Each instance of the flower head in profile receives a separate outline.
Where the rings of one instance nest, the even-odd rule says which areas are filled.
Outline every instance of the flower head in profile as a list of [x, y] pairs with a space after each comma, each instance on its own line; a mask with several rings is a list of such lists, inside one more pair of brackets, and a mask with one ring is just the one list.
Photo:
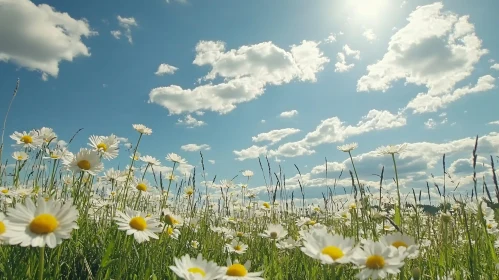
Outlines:
[[22, 151], [17, 151], [12, 154], [12, 158], [13, 158], [17, 161], [25, 161], [29, 158], [28, 154]]
[[63, 160], [65, 165], [66, 165], [68, 169], [74, 172], [84, 172], [95, 176], [105, 168], [100, 160], [100, 157], [97, 151], [93, 151], [88, 149], [82, 148], [77, 154], [70, 159]]
[[151, 240], [150, 238], [156, 239], [160, 238], [154, 233], [161, 232], [160, 223], [155, 219], [151, 217], [147, 217], [147, 215], [140, 212], [129, 209], [126, 209], [124, 212], [120, 211], [116, 211], [116, 216], [114, 219], [118, 225], [118, 229], [126, 232], [127, 235], [133, 235], [136, 241], [140, 243]]
[[224, 270], [215, 263], [204, 259], [200, 253], [196, 258], [192, 258], [187, 254], [180, 258], [174, 258], [175, 265], [168, 267], [180, 278], [188, 280], [209, 280], [216, 279], [222, 274]]
[[170, 153], [166, 156], [166, 160], [173, 162], [177, 164], [183, 164], [187, 163], [187, 161], [178, 155], [174, 153]]
[[244, 265], [240, 264], [237, 260], [233, 263], [229, 257], [227, 261], [227, 267], [223, 267], [223, 272], [218, 279], [227, 280], [264, 280], [264, 278], [260, 277], [263, 273], [263, 271], [259, 272], [249, 272], [251, 268], [251, 262], [248, 260]]
[[69, 202], [64, 204], [50, 199], [46, 200], [43, 196], [39, 196], [36, 207], [31, 198], [26, 198], [25, 204], [18, 203], [15, 207], [7, 209], [7, 215], [8, 227], [6, 231], [3, 235], [8, 240], [11, 245], [19, 245], [23, 247], [29, 246], [36, 247], [43, 247], [47, 246], [53, 248], [62, 243], [63, 239], [69, 239], [71, 235], [72, 230], [78, 228], [76, 221], [78, 216], [78, 212], [74, 206]]
[[20, 132], [15, 131], [12, 135], [10, 135], [11, 139], [15, 140], [18, 147], [25, 148], [37, 148], [42, 146], [43, 142], [43, 140], [35, 130], [33, 130], [28, 133], [26, 131]]
[[344, 152], [349, 152], [357, 148], [358, 146], [358, 144], [354, 142], [354, 143], [347, 144], [339, 146], [337, 146], [337, 149]]
[[405, 150], [407, 146], [407, 144], [403, 144], [401, 145], [392, 145], [379, 147], [376, 151], [377, 152], [382, 155], [390, 155], [399, 154]]
[[250, 170], [246, 170], [242, 172], [242, 174], [244, 177], [248, 177], [248, 178], [253, 176], [255, 174]]
[[141, 124], [133, 124], [133, 128], [138, 132], [141, 134], [147, 135], [151, 135], [153, 130]]
[[151, 156], [146, 155], [144, 156], [140, 156], [139, 159], [143, 162], [149, 165], [155, 166], [159, 166], [161, 163], [160, 161], [155, 158]]

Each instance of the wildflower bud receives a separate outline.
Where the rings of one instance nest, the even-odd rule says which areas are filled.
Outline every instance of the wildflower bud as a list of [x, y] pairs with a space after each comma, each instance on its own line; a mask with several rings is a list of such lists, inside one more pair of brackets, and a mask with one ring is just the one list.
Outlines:
[[451, 215], [446, 213], [442, 213], [441, 216], [442, 221], [445, 223], [449, 223], [451, 220]]
[[421, 270], [417, 267], [416, 267], [412, 269], [412, 278], [415, 280], [419, 280], [421, 277]]

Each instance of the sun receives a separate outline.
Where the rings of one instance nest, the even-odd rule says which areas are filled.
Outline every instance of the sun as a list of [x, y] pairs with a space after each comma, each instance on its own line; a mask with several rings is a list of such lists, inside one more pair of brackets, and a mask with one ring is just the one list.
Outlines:
[[356, 20], [370, 22], [375, 21], [379, 21], [382, 19], [383, 15], [387, 14], [390, 7], [389, 3], [392, 1], [388, 0], [347, 0], [345, 3], [350, 16]]

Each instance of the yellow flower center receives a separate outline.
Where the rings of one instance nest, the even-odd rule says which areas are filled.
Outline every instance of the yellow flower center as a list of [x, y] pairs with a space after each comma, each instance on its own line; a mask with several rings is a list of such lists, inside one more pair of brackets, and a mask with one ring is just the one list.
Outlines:
[[31, 232], [38, 234], [44, 234], [51, 233], [55, 231], [59, 225], [58, 221], [53, 215], [49, 214], [40, 214], [32, 220], [29, 226]]
[[237, 232], [236, 235], [237, 237], [241, 237], [245, 234], [242, 232]]
[[115, 196], [116, 194], [115, 190], [114, 192], [113, 190], [111, 193], [112, 196]]
[[234, 248], [234, 250], [238, 251], [242, 250], [242, 247], [240, 245], [236, 245]]
[[393, 246], [397, 248], [401, 247], [399, 246], [408, 247], [408, 245], [404, 242], [402, 241], [396, 241], [392, 243], [392, 247]]
[[6, 194], [10, 191], [7, 189], [2, 189], [1, 191], [2, 193]]
[[172, 227], [168, 227], [167, 230], [168, 235], [172, 236], [171, 235], [175, 232], [174, 231]]
[[186, 189], [186, 194], [189, 196], [193, 195], [194, 192], [193, 189], [188, 189], [187, 191]]
[[277, 232], [271, 232], [270, 235], [271, 239], [276, 239], [278, 235]]
[[51, 152], [50, 156], [52, 159], [56, 159], [60, 158], [60, 156], [56, 154], [52, 153]]
[[343, 251], [339, 248], [335, 246], [328, 246], [324, 248], [321, 253], [329, 256], [334, 260], [336, 260], [344, 256], [344, 255]]
[[129, 223], [130, 227], [139, 231], [143, 231], [147, 228], [147, 224], [146, 220], [142, 217], [141, 216], [137, 216], [137, 217], [132, 218]]
[[382, 269], [385, 265], [385, 261], [383, 257], [378, 255], [373, 255], [369, 257], [368, 257], [365, 264], [367, 268], [377, 270]]
[[264, 202], [263, 205], [265, 208], [270, 208], [270, 204], [266, 202]]
[[20, 141], [26, 144], [31, 144], [33, 141], [32, 137], [30, 135], [26, 135], [22, 137], [21, 136]]
[[147, 186], [143, 183], [139, 183], [136, 187], [137, 190], [145, 192], [146, 190], [147, 192]]
[[316, 221], [312, 220], [311, 220], [307, 222], [307, 224], [312, 226], [316, 224]]
[[170, 215], [166, 215], [166, 217], [165, 218], [167, 223], [171, 225], [179, 224], [178, 223], [178, 222], [174, 217]]
[[493, 227], [494, 226], [490, 223], [487, 224], [488, 229], [492, 229]]
[[17, 159], [18, 160], [20, 161], [23, 160], [23, 156], [18, 156]]
[[352, 209], [357, 209], [357, 205], [355, 203], [351, 203], [353, 204], [350, 204], [349, 208]]
[[2, 220], [1, 222], [0, 220], [0, 234], [6, 233], [5, 232], [6, 230], [5, 225]]
[[226, 274], [226, 275], [231, 276], [237, 276], [241, 277], [246, 276], [248, 272], [244, 266], [238, 263], [234, 264], [232, 264], [232, 265], [228, 267]]
[[89, 170], [91, 167], [91, 165], [89, 161], [87, 160], [82, 160], [78, 162], [77, 165], [80, 169], [85, 170]]
[[384, 228], [384, 230], [391, 230], [391, 226], [389, 225], [385, 225]]
[[189, 268], [188, 271], [192, 273], [194, 273], [201, 274], [204, 278], [206, 275], [205, 271], [200, 268], [196, 267], [191, 267], [193, 268]]
[[97, 145], [97, 149], [102, 150], [102, 151], [106, 152], [108, 148], [106, 144], [102, 142]]

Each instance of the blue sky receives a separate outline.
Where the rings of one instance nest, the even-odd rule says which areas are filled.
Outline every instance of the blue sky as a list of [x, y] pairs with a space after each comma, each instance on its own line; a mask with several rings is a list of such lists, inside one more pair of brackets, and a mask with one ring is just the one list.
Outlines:
[[[145, 138], [139, 150], [163, 161], [168, 152], [178, 153], [198, 167], [199, 151], [185, 151], [180, 147], [190, 144], [210, 146], [210, 150], [202, 150], [205, 160], [214, 160], [216, 164], [206, 163], [208, 178], [229, 179], [246, 168], [255, 172], [250, 188], [263, 185], [257, 158], [268, 155], [275, 170], [281, 165], [291, 187], [296, 186], [294, 163], [299, 166], [311, 197], [317, 196], [325, 182], [321, 169], [325, 156], [332, 164], [330, 178], [349, 168], [345, 155], [335, 147], [352, 141], [360, 144], [353, 154], [357, 156], [359, 176], [372, 186], [382, 165], [391, 170], [390, 158], [378, 156], [374, 151], [382, 145], [408, 143], [408, 150], [400, 157], [406, 189], [425, 187], [432, 171], [441, 180], [440, 157], [446, 152], [455, 180], [470, 188], [470, 137], [480, 136], [479, 162], [487, 163], [490, 155], [495, 155], [499, 146], [498, 124], [489, 124], [497, 120], [497, 79], [499, 75], [499, 42], [494, 27], [499, 23], [495, 13], [499, 6], [496, 1], [390, 1], [386, 0], [316, 1], [164, 1], [56, 1], [0, 0], [0, 91], [4, 97], [0, 105], [0, 115], [4, 115], [17, 78], [21, 78], [21, 86], [8, 120], [6, 134], [45, 126], [53, 128], [61, 139], [68, 140], [77, 129], [84, 128], [69, 149], [74, 152], [87, 143], [88, 136], [115, 134], [135, 142], [138, 136], [130, 125], [141, 123], [153, 129], [153, 134]], [[162, 63], [174, 67], [170, 73], [155, 74]], [[289, 117], [280, 117], [281, 113], [297, 111]], [[122, 150], [121, 164], [126, 164], [126, 153]], [[276, 130], [287, 136], [278, 141]], [[485, 167], [479, 175], [491, 176]]]

